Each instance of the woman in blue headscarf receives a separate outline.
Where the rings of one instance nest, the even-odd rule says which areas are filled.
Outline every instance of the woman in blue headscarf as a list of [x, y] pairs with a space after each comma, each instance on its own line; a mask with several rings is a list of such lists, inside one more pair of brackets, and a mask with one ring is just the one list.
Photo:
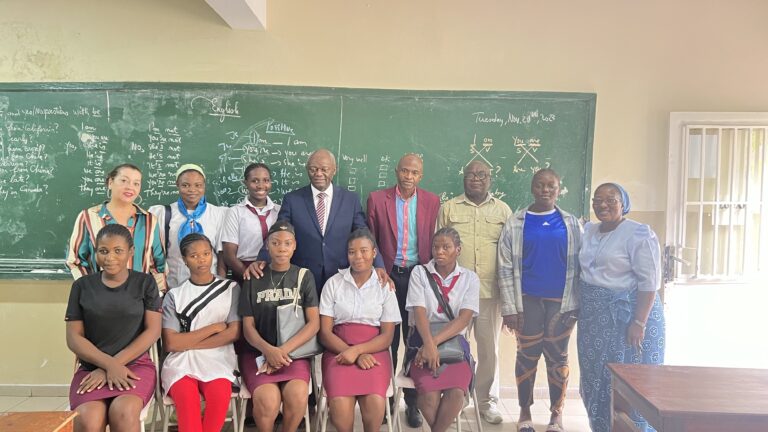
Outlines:
[[[604, 183], [595, 190], [591, 205], [600, 223], [586, 223], [579, 257], [581, 273], [579, 329], [577, 337], [578, 353], [581, 375], [580, 390], [593, 432], [609, 432], [611, 428], [610, 418], [611, 406], [611, 379], [607, 363], [662, 364], [664, 359], [665, 339], [664, 315], [658, 292], [662, 282], [659, 241], [648, 225], [642, 224], [625, 217], [631, 208], [628, 193], [617, 183]], [[640, 431], [653, 430], [636, 412], [631, 416]]]
[[177, 201], [168, 205], [157, 205], [150, 207], [149, 211], [158, 218], [165, 245], [168, 270], [168, 288], [174, 288], [183, 284], [190, 276], [190, 272], [183, 259], [179, 246], [183, 238], [189, 234], [196, 233], [203, 234], [210, 239], [214, 249], [211, 272], [223, 278], [226, 274], [226, 266], [221, 258], [220, 243], [220, 235], [227, 209], [208, 203], [205, 196], [206, 188], [206, 179], [204, 171], [198, 164], [184, 164], [176, 171], [176, 183], [179, 194]]

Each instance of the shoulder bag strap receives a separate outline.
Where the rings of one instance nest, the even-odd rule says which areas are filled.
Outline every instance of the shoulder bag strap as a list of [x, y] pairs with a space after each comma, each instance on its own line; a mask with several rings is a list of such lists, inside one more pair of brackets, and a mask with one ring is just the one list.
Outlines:
[[428, 280], [433, 291], [441, 307], [451, 321], [455, 319], [453, 312], [449, 304], [445, 300], [438, 287], [436, 282], [433, 278], [432, 275], [426, 267], [425, 265], [421, 265], [425, 272]]
[[304, 268], [300, 268], [298, 274], [298, 278], [297, 283], [295, 288], [294, 286], [294, 313], [298, 314], [300, 288], [304, 277], [307, 271], [308, 270]]
[[169, 241], [170, 223], [172, 216], [171, 205], [169, 204], [164, 205], [165, 211], [164, 219], [165, 223], [164, 227], [165, 241], [165, 247], [166, 255], [168, 254], [169, 246]]

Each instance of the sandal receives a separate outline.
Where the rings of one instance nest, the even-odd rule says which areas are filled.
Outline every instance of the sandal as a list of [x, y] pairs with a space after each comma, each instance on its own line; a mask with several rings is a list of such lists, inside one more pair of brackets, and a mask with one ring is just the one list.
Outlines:
[[552, 423], [547, 426], [546, 432], [564, 432], [564, 430], [562, 426], [556, 423]]
[[517, 431], [520, 432], [536, 432], [534, 426], [533, 422], [530, 420], [525, 420], [527, 421], [518, 422], [517, 427]]

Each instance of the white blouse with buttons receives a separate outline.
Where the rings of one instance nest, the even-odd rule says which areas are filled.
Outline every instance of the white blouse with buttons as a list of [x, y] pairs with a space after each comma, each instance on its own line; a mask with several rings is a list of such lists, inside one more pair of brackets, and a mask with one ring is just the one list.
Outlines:
[[[446, 313], [437, 311], [439, 304], [429, 281], [430, 276], [424, 270], [422, 266], [416, 266], [412, 271], [409, 284], [406, 302], [406, 308], [409, 312], [409, 325], [415, 326], [415, 319], [414, 308], [420, 306], [426, 309], [428, 322], [446, 322], [450, 321]], [[479, 298], [480, 282], [476, 273], [457, 264], [454, 270], [445, 278], [440, 277], [443, 286], [448, 286], [456, 274], [460, 276], [448, 295], [448, 303], [456, 318], [462, 309], [467, 309], [473, 311], [473, 318], [479, 314]], [[425, 266], [430, 273], [438, 274], [434, 266], [434, 260], [430, 260]], [[462, 333], [466, 332], [466, 328]]]
[[349, 268], [342, 269], [325, 283], [321, 295], [319, 310], [320, 314], [334, 318], [334, 325], [349, 323], [364, 324], [379, 327], [382, 322], [389, 322], [397, 324], [401, 322], [401, 318], [395, 293], [386, 286], [382, 287], [375, 271], [372, 271], [372, 275], [361, 287], [357, 287]]

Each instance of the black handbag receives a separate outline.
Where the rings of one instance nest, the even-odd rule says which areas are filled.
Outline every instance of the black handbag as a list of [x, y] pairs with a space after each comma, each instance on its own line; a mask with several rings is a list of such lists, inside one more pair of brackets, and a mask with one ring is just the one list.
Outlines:
[[[466, 344], [466, 340], [463, 335], [457, 335], [437, 345], [441, 363], [457, 363], [465, 360], [464, 344]], [[440, 332], [443, 328], [455, 319], [452, 309], [440, 292], [436, 282], [433, 280], [425, 266], [422, 265], [429, 281], [431, 287], [437, 299], [440, 306], [449, 318], [450, 322], [430, 322], [430, 331], [433, 336]], [[423, 345], [423, 341], [418, 331], [415, 327], [411, 327], [408, 339], [408, 348], [417, 350]]]

